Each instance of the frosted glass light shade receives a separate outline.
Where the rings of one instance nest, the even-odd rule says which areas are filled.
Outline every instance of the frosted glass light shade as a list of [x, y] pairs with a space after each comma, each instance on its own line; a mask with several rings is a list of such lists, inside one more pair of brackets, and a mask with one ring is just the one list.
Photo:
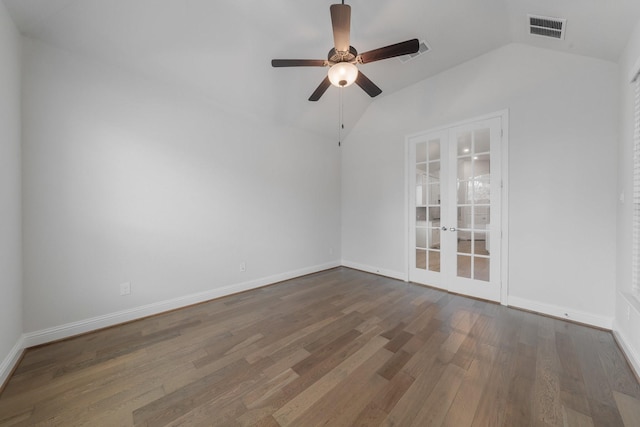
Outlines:
[[358, 71], [357, 67], [353, 64], [348, 62], [340, 62], [335, 64], [330, 68], [328, 72], [328, 76], [330, 81], [334, 86], [341, 87], [345, 87], [351, 85], [356, 79], [358, 75]]

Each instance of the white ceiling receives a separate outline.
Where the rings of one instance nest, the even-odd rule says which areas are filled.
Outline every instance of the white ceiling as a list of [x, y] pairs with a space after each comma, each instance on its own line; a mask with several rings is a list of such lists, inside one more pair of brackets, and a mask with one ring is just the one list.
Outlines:
[[[271, 68], [271, 58], [301, 58], [324, 59], [333, 42], [329, 12], [330, 0], [57, 0], [3, 0], [21, 32], [30, 37], [92, 59], [96, 59], [199, 95], [230, 109], [263, 116], [278, 123], [299, 127], [331, 137], [337, 137], [339, 90], [331, 87], [319, 102], [313, 103], [306, 100], [327, 73], [324, 68]], [[425, 39], [431, 48], [429, 52], [404, 64], [394, 59], [363, 65], [359, 68], [383, 90], [384, 96], [508, 43], [517, 42], [616, 62], [634, 25], [640, 18], [640, 0], [352, 0], [351, 44], [361, 52], [413, 38]], [[558, 41], [527, 35], [527, 13], [567, 19], [566, 40]], [[355, 85], [344, 90], [345, 124], [348, 131], [372, 100]]]

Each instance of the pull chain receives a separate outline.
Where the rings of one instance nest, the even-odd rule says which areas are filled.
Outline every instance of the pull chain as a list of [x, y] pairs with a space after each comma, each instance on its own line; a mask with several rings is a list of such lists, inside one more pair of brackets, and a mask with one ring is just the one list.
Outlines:
[[338, 121], [338, 138], [339, 140], [338, 145], [340, 148], [341, 144], [342, 136], [342, 131], [344, 128], [344, 109], [343, 92], [344, 88], [340, 86], [339, 91], [339, 105], [338, 112], [339, 116]]

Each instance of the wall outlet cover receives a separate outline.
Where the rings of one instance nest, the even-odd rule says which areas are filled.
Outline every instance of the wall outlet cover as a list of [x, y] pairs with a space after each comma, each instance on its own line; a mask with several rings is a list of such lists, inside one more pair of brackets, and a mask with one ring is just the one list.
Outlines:
[[121, 296], [130, 294], [131, 290], [131, 286], [130, 282], [127, 282], [120, 284], [120, 294]]

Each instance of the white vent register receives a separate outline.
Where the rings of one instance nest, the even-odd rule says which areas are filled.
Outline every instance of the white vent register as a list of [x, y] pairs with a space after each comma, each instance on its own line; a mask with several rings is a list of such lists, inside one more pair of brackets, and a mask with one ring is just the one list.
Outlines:
[[566, 25], [566, 19], [564, 19], [549, 17], [534, 15], [527, 15], [529, 23], [529, 34], [531, 35], [564, 40]]

